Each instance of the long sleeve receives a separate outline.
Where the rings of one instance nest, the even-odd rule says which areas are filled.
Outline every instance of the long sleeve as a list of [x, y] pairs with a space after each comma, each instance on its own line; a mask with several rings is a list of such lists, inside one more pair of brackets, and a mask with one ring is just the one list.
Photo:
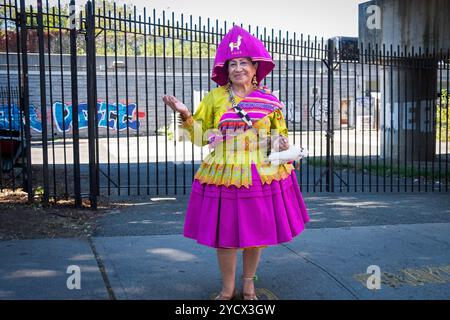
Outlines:
[[[208, 128], [215, 127], [205, 138], [211, 140], [213, 149], [204, 159], [194, 178], [203, 183], [219, 185], [243, 187], [247, 188], [252, 185], [252, 164], [255, 164], [262, 182], [269, 184], [274, 180], [282, 180], [288, 177], [290, 173], [294, 168], [292, 164], [281, 164], [275, 167], [268, 162], [266, 146], [270, 147], [268, 136], [287, 136], [288, 132], [285, 120], [282, 113], [283, 107], [279, 100], [274, 96], [262, 91], [256, 92], [245, 100], [242, 105], [243, 109], [247, 108], [249, 114], [254, 121], [253, 126], [254, 130], [245, 130], [241, 133], [242, 124], [234, 113], [229, 107], [228, 94], [222, 86], [212, 90], [213, 98], [205, 97], [194, 116], [185, 122], [185, 126], [192, 135], [196, 129], [203, 134]], [[224, 143], [221, 132], [231, 130]], [[208, 111], [208, 107], [214, 107], [213, 111]], [[213, 124], [208, 119], [214, 118]], [[202, 140], [200, 145], [208, 142]], [[217, 131], [217, 137], [213, 134]], [[221, 124], [216, 127], [217, 123]]]
[[202, 100], [194, 114], [186, 120], [181, 122], [181, 128], [187, 131], [187, 135], [188, 135], [191, 142], [198, 146], [203, 146], [208, 144], [208, 140], [205, 136], [206, 131], [213, 128], [214, 124], [214, 111], [213, 98], [211, 93], [208, 93]]
[[286, 137], [288, 137], [288, 131], [285, 120], [284, 116], [281, 109], [277, 109], [268, 117], [270, 117], [271, 125], [271, 134], [275, 134], [274, 129], [278, 131], [277, 134], [280, 134]]

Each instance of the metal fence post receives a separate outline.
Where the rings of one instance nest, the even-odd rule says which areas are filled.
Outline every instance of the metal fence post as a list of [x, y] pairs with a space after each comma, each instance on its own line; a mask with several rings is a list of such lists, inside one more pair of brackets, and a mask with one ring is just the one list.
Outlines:
[[335, 48], [333, 39], [328, 39], [328, 48], [327, 52], [328, 66], [328, 83], [327, 94], [328, 98], [327, 105], [327, 131], [326, 136], [327, 140], [326, 147], [326, 166], [328, 171], [326, 178], [326, 188], [327, 192], [334, 192], [334, 175], [333, 177], [334, 170], [333, 166], [334, 160], [333, 154], [334, 138], [334, 107], [333, 109], [334, 103], [334, 52]]
[[29, 98], [29, 77], [28, 68], [27, 45], [27, 18], [25, 0], [20, 0], [20, 34], [21, 46], [22, 68], [22, 87], [21, 106], [23, 110], [25, 119], [25, 139], [26, 147], [25, 145], [26, 159], [26, 174], [24, 180], [24, 187], [28, 195], [28, 201], [33, 202], [32, 177], [31, 148], [30, 121]]
[[77, 39], [76, 18], [75, 5], [75, 0], [70, 0], [70, 11], [69, 16], [70, 22], [70, 45], [71, 67], [71, 71], [72, 107], [73, 111], [72, 116], [72, 124], [73, 148], [74, 166], [73, 164], [74, 172], [74, 182], [75, 204], [76, 207], [81, 207], [82, 201], [81, 202], [80, 169], [79, 137], [78, 105], [78, 86], [77, 63], [77, 47], [76, 43]]
[[314, 186], [320, 182], [322, 186], [323, 175], [326, 179], [326, 192], [334, 192], [334, 175], [336, 175], [339, 179], [345, 183], [343, 179], [334, 171], [334, 71], [336, 67], [335, 64], [335, 52], [336, 54], [334, 40], [329, 38], [325, 52], [326, 56], [324, 57], [323, 62], [327, 67], [328, 70], [327, 75], [327, 113], [326, 136], [326, 161], [325, 170], [321, 173]]
[[97, 110], [96, 78], [96, 60], [95, 37], [95, 24], [93, 6], [91, 1], [88, 1], [86, 5], [86, 45], [87, 85], [88, 109], [88, 138], [89, 160], [90, 199], [92, 209], [97, 209], [97, 196], [99, 193], [99, 185], [97, 177], [98, 177], [97, 172], [98, 172], [96, 152], [96, 132]]
[[43, 23], [42, 0], [37, 0], [37, 4], [38, 12], [37, 16], [38, 28], [39, 57], [40, 81], [41, 110], [42, 132], [42, 141], [43, 163], [43, 200], [44, 204], [48, 204], [49, 198], [49, 183], [48, 160], [48, 146], [47, 141], [48, 137], [47, 132], [47, 111], [46, 88], [45, 66], [44, 53], [44, 36]]

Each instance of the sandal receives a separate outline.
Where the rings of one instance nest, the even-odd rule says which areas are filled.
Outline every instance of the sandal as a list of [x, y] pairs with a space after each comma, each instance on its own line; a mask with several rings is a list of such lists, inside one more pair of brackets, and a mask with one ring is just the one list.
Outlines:
[[237, 291], [236, 288], [231, 296], [227, 295], [225, 295], [221, 292], [213, 299], [215, 300], [234, 300], [236, 298], [237, 294]]
[[[243, 289], [243, 292], [242, 292], [244, 300], [259, 300], [256, 294], [255, 289], [253, 292], [249, 293], [245, 293]], [[255, 281], [257, 280], [257, 276], [256, 275], [253, 277], [246, 277], [242, 276], [242, 280], [245, 281]]]

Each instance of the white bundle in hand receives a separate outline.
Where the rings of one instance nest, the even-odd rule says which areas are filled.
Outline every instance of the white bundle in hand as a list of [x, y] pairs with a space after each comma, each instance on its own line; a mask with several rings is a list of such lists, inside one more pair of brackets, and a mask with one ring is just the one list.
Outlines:
[[305, 148], [300, 147], [293, 145], [287, 150], [279, 152], [271, 152], [268, 158], [268, 159], [271, 163], [271, 165], [278, 165], [287, 163], [292, 161], [296, 161], [308, 156], [308, 150]]

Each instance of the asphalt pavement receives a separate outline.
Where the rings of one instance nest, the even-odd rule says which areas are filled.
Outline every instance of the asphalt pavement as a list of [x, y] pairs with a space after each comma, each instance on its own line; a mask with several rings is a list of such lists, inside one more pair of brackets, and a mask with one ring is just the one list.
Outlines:
[[[430, 193], [381, 193], [377, 194], [357, 193], [330, 193], [303, 194], [311, 219], [304, 232], [290, 242], [264, 249], [258, 271], [257, 292], [262, 300], [302, 300], [443, 299], [450, 300], [450, 194]], [[221, 283], [215, 250], [198, 244], [193, 240], [182, 237], [184, 213], [188, 196], [163, 198], [142, 197], [123, 208], [111, 210], [97, 219], [98, 228], [90, 239], [49, 239], [0, 241], [0, 299], [33, 299], [44, 300], [53, 299], [186, 300], [208, 300], [220, 291]], [[242, 257], [239, 252], [237, 276], [242, 274]], [[237, 278], [238, 289], [241, 284]]]

